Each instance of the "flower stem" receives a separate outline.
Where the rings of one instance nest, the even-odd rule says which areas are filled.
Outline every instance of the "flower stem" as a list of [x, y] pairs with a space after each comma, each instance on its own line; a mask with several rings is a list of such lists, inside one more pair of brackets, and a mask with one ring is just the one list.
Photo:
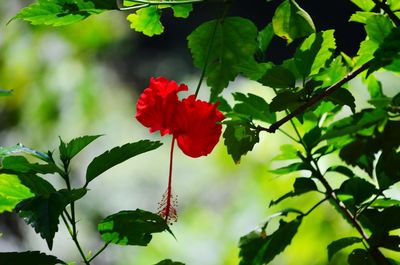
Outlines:
[[171, 212], [170, 214], [171, 206], [172, 188], [172, 181], [173, 163], [173, 158], [175, 142], [176, 137], [173, 137], [171, 145], [170, 155], [169, 172], [168, 182], [167, 195], [167, 201], [166, 215], [165, 217], [167, 222]]

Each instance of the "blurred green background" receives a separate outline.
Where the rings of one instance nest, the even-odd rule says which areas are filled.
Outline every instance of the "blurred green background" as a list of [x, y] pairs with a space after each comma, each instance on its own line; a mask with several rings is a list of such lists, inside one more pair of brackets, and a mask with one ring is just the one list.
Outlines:
[[[14, 90], [13, 96], [0, 98], [0, 146], [10, 146], [20, 142], [35, 149], [44, 151], [57, 149], [59, 136], [66, 140], [88, 134], [105, 134], [74, 160], [72, 173], [75, 185], [81, 185], [86, 167], [93, 157], [114, 146], [147, 138], [161, 140], [165, 145], [155, 151], [142, 155], [114, 168], [91, 183], [88, 195], [77, 204], [79, 235], [85, 250], [96, 252], [102, 243], [96, 228], [98, 221], [110, 214], [123, 210], [140, 208], [154, 212], [167, 184], [170, 137], [159, 137], [157, 133], [152, 135], [134, 119], [136, 99], [141, 90], [145, 88], [150, 77], [162, 75], [189, 85], [190, 92], [194, 91], [199, 74], [191, 64], [189, 51], [184, 47], [185, 36], [178, 35], [177, 45], [160, 49], [163, 45], [163, 37], [156, 37], [154, 42], [160, 42], [158, 47], [146, 46], [147, 39], [131, 30], [124, 14], [114, 11], [92, 17], [78, 24], [58, 28], [33, 26], [18, 20], [5, 25], [27, 1], [3, 1], [0, 5], [0, 88]], [[269, 215], [285, 207], [293, 207], [306, 211], [321, 199], [321, 195], [312, 193], [286, 201], [278, 206], [268, 209], [269, 202], [290, 190], [294, 181], [294, 174], [278, 177], [268, 172], [270, 168], [277, 167], [280, 163], [271, 159], [279, 153], [279, 146], [290, 141], [282, 135], [263, 135], [260, 144], [236, 166], [227, 154], [222, 140], [210, 156], [192, 160], [178, 151], [174, 163], [174, 191], [178, 198], [178, 222], [172, 225], [176, 240], [168, 234], [156, 235], [148, 247], [129, 247], [111, 246], [93, 263], [100, 265], [150, 265], [167, 258], [193, 265], [229, 265], [238, 264], [238, 242], [240, 237], [261, 226]], [[340, 217], [327, 202], [305, 219], [291, 246], [271, 263], [276, 265], [295, 264], [321, 265], [328, 264], [326, 247], [332, 240], [357, 234]], [[0, 251], [15, 251], [38, 250], [56, 255], [66, 261], [79, 261], [78, 253], [66, 230], [60, 224], [60, 232], [56, 235], [53, 252], [49, 252], [45, 243], [31, 228], [10, 213], [0, 218]], [[272, 95], [268, 90], [254, 83], [239, 79], [230, 86], [229, 90], [259, 93], [270, 99]], [[396, 92], [398, 77], [383, 75], [383, 79]], [[346, 250], [336, 255], [329, 264], [344, 264]], [[366, 94], [357, 94], [359, 103], [365, 102]], [[61, 187], [58, 179], [49, 176], [48, 180]], [[207, 99], [208, 93], [204, 86], [200, 98]], [[361, 88], [361, 81], [354, 81], [354, 85]]]

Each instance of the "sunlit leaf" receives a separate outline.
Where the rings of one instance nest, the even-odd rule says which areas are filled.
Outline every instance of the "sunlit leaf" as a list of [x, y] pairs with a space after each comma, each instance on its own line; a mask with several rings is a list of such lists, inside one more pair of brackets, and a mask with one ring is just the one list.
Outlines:
[[38, 25], [42, 24], [46, 25], [59, 26], [71, 24], [82, 20], [94, 14], [98, 14], [108, 9], [116, 9], [117, 7], [115, 1], [103, 1], [97, 0], [93, 1], [77, 0], [73, 1], [67, 0], [38, 0], [38, 1], [22, 9], [14, 18], [17, 19], [22, 19], [28, 21], [34, 25]]
[[64, 161], [70, 160], [89, 144], [101, 136], [101, 135], [88, 135], [80, 137], [74, 139], [67, 143], [64, 143], [60, 138], [60, 143], [59, 148], [61, 160]]
[[227, 125], [227, 126], [223, 134], [224, 139], [224, 143], [227, 147], [228, 154], [230, 154], [233, 159], [235, 163], [239, 163], [242, 156], [246, 154], [253, 149], [254, 145], [259, 142], [259, 132], [253, 130], [245, 125]]
[[94, 179], [101, 174], [113, 167], [133, 157], [138, 155], [155, 149], [161, 146], [163, 143], [156, 141], [142, 140], [140, 141], [126, 144], [120, 147], [116, 147], [98, 156], [92, 160], [87, 169], [86, 174], [86, 184]]
[[318, 74], [321, 68], [323, 68], [328, 60], [332, 57], [333, 52], [336, 48], [336, 45], [334, 35], [334, 30], [328, 30], [320, 32], [311, 34], [301, 45], [296, 52], [294, 57], [294, 61], [298, 72], [304, 78], [305, 76]]
[[332, 61], [327, 68], [320, 73], [316, 78], [315, 76], [315, 80], [323, 81], [322, 85], [320, 86], [325, 87], [327, 87], [341, 80], [347, 73], [347, 69], [342, 62], [342, 56], [339, 56], [332, 60]]
[[309, 167], [305, 164], [302, 162], [298, 162], [282, 167], [281, 167], [277, 169], [271, 170], [269, 171], [275, 174], [286, 174], [291, 173], [302, 170], [309, 170]]
[[150, 37], [154, 35], [160, 35], [164, 30], [164, 28], [160, 21], [161, 16], [161, 12], [156, 5], [151, 6], [139, 9], [136, 13], [128, 15], [127, 18], [131, 23], [130, 27], [136, 31], [141, 32], [146, 35]]
[[98, 231], [100, 232], [102, 239], [106, 242], [122, 245], [133, 245], [146, 246], [151, 241], [153, 233], [157, 233], [167, 231], [173, 235], [166, 222], [163, 218], [156, 214], [139, 209], [132, 211], [123, 211], [109, 216], [100, 222], [98, 226]]
[[21, 173], [44, 174], [54, 173], [59, 171], [59, 170], [56, 165], [52, 163], [44, 164], [34, 163], [30, 163], [25, 157], [21, 156], [6, 156], [2, 161], [0, 171], [9, 171], [15, 174]]
[[0, 264], [24, 265], [31, 264], [50, 265], [63, 264], [67, 264], [63, 261], [58, 259], [57, 257], [45, 254], [38, 251], [29, 251], [25, 252], [4, 252], [0, 253]]
[[360, 8], [365, 11], [370, 11], [375, 7], [375, 3], [371, 0], [351, 0], [351, 2], [352, 2], [358, 6]]
[[175, 17], [181, 18], [185, 18], [189, 17], [190, 13], [193, 9], [193, 8], [192, 4], [181, 4], [179, 5], [174, 5], [170, 7], [173, 9], [174, 18]]
[[298, 38], [304, 37], [309, 35], [315, 31], [315, 27], [313, 22], [311, 18], [308, 13], [304, 10], [293, 0], [285, 0], [278, 6], [272, 19], [272, 23], [275, 34], [280, 37], [284, 39], [289, 43]]
[[350, 17], [349, 21], [354, 22], [363, 23], [361, 24], [366, 24], [368, 18], [375, 15], [376, 13], [373, 12], [357, 11]]
[[368, 36], [370, 40], [374, 42], [379, 44], [383, 43], [385, 39], [390, 33], [393, 27], [394, 27], [392, 23], [389, 18], [385, 16], [380, 14], [376, 14], [375, 16], [372, 16], [366, 20], [366, 24], [365, 28]]
[[[207, 83], [211, 88], [211, 101], [215, 101], [217, 96], [228, 86], [229, 81], [233, 81], [239, 72], [236, 66], [243, 62], [251, 59], [257, 48], [258, 44], [256, 40], [258, 31], [255, 25], [250, 20], [238, 17], [227, 17], [223, 21], [217, 20], [210, 21], [201, 25], [188, 36], [188, 46], [191, 51], [193, 57], [194, 65], [202, 70], [207, 62], [206, 73]], [[210, 48], [210, 42], [213, 38], [212, 45]]]
[[18, 177], [14, 175], [4, 174], [0, 174], [0, 213], [7, 211], [12, 211], [17, 204], [23, 200], [35, 196], [27, 187], [22, 184]]
[[299, 151], [294, 145], [290, 144], [283, 144], [285, 145], [281, 145], [280, 148], [281, 153], [272, 159], [275, 160], [285, 160], [296, 159], [298, 158], [297, 153]]
[[330, 261], [335, 254], [342, 249], [357, 243], [362, 242], [362, 240], [361, 238], [353, 237], [346, 237], [334, 241], [329, 244], [327, 248], [328, 250], [328, 260]]
[[[370, 73], [374, 71], [379, 69], [379, 68], [387, 66], [391, 64], [396, 60], [400, 60], [400, 28], [393, 28], [393, 30], [385, 37], [383, 41], [379, 47], [374, 53], [375, 57], [371, 64], [371, 66], [368, 72]], [[390, 69], [392, 70], [400, 72], [400, 69]]]

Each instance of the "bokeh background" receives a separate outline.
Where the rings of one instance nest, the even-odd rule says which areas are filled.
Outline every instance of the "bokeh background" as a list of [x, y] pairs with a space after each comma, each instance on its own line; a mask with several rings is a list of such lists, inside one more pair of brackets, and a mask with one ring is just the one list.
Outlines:
[[[0, 2], [0, 88], [14, 90], [12, 97], [0, 98], [0, 146], [10, 146], [20, 142], [39, 151], [57, 150], [60, 136], [65, 140], [88, 134], [105, 134], [73, 160], [73, 185], [82, 185], [85, 169], [92, 158], [117, 145], [144, 139], [157, 139], [165, 143], [161, 148], [137, 157], [114, 168], [91, 183], [88, 195], [77, 204], [79, 235], [85, 251], [96, 252], [103, 242], [96, 230], [97, 223], [106, 216], [119, 211], [140, 208], [154, 212], [167, 184], [168, 163], [171, 138], [150, 133], [134, 119], [135, 103], [139, 94], [146, 86], [151, 76], [163, 76], [188, 84], [193, 93], [200, 74], [192, 65], [190, 53], [186, 47], [186, 36], [203, 21], [214, 17], [220, 11], [217, 4], [197, 6], [192, 16], [186, 20], [175, 19], [167, 12], [163, 15], [164, 35], [148, 38], [129, 29], [125, 12], [113, 11], [94, 16], [77, 24], [56, 28], [30, 25], [22, 21], [7, 23], [20, 9], [32, 1], [13, 0]], [[278, 206], [268, 208], [270, 201], [291, 190], [295, 175], [276, 176], [268, 171], [281, 163], [272, 159], [279, 154], [280, 145], [291, 142], [283, 135], [262, 135], [260, 144], [236, 166], [228, 155], [222, 140], [210, 156], [192, 160], [177, 151], [174, 162], [174, 191], [178, 198], [178, 222], [171, 225], [176, 239], [168, 234], [156, 235], [148, 247], [111, 246], [92, 264], [105, 265], [150, 265], [167, 258], [193, 265], [238, 265], [238, 243], [240, 237], [261, 226], [269, 215], [285, 207], [294, 207], [305, 211], [321, 199], [320, 195], [312, 193], [286, 201]], [[276, 265], [295, 264], [320, 265], [324, 264], [343, 264], [348, 250], [339, 253], [328, 263], [326, 247], [332, 240], [357, 234], [340, 217], [329, 204], [324, 204], [304, 220], [292, 244], [270, 264]], [[78, 253], [66, 230], [60, 224], [60, 232], [56, 235], [53, 252], [48, 250], [44, 240], [12, 213], [0, 215], [0, 252], [38, 250], [55, 255], [66, 261], [79, 261]], [[356, 7], [344, 0], [334, 2], [329, 10], [314, 1], [303, 1], [302, 5], [314, 18], [318, 30], [336, 28], [339, 48], [351, 56], [356, 54], [359, 41], [364, 38], [361, 25], [346, 22]], [[264, 1], [235, 1], [230, 13], [253, 19], [260, 29], [269, 22], [277, 4]], [[227, 90], [257, 93], [271, 99], [273, 95], [269, 89], [239, 78]], [[267, 56], [277, 63], [290, 56], [295, 46], [286, 46], [283, 41], [275, 40]], [[359, 79], [351, 82], [360, 108], [366, 104], [367, 94]], [[380, 72], [379, 77], [389, 91], [398, 91], [399, 77]], [[55, 176], [47, 176], [48, 180], [61, 188], [60, 180]], [[199, 97], [207, 100], [208, 90], [204, 86]]]

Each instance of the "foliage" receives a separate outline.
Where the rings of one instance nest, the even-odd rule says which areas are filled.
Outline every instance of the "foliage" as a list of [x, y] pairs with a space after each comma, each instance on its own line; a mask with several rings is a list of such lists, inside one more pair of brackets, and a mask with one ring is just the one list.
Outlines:
[[[202, 71], [196, 93], [190, 97], [195, 102], [204, 77], [210, 89], [210, 103], [202, 102], [211, 106], [219, 106], [226, 119], [219, 123], [225, 126], [223, 137], [229, 155], [236, 164], [260, 142], [260, 134], [281, 132], [293, 140], [293, 145], [282, 146], [282, 154], [277, 157], [286, 164], [270, 172], [277, 175], [296, 173], [293, 189], [271, 202], [270, 207], [278, 205], [288, 198], [295, 200], [312, 192], [322, 197], [311, 209], [302, 210], [290, 208], [277, 212], [265, 221], [263, 226], [242, 237], [239, 242], [240, 264], [267, 264], [290, 245], [305, 218], [327, 200], [358, 235], [335, 240], [327, 246], [328, 260], [343, 249], [352, 247], [347, 259], [348, 264], [394, 264], [396, 257], [382, 248], [399, 252], [400, 204], [389, 192], [400, 180], [400, 120], [400, 93], [390, 96], [374, 74], [381, 70], [400, 73], [400, 30], [399, 5], [397, 1], [366, 0], [351, 0], [360, 10], [353, 14], [349, 20], [363, 25], [366, 37], [359, 45], [358, 55], [352, 58], [336, 48], [335, 29], [317, 31], [311, 16], [294, 0], [282, 0], [279, 4], [272, 17], [260, 31], [250, 19], [229, 15], [229, 3], [224, 2], [221, 16], [197, 26], [187, 38], [194, 65]], [[116, 147], [94, 158], [87, 168], [83, 187], [72, 187], [70, 181], [70, 161], [99, 135], [79, 137], [67, 143], [61, 142], [59, 148], [59, 159], [55, 159], [53, 152], [42, 153], [21, 145], [0, 148], [0, 211], [15, 211], [45, 239], [50, 250], [61, 219], [67, 227], [83, 261], [88, 264], [110, 244], [147, 246], [153, 234], [166, 231], [173, 235], [167, 223], [168, 219], [144, 210], [129, 210], [110, 215], [100, 222], [98, 229], [106, 245], [91, 258], [85, 255], [78, 241], [75, 212], [75, 202], [85, 197], [89, 183], [107, 170], [135, 156], [158, 148], [162, 143], [144, 140]], [[164, 10], [172, 9], [174, 17], [185, 18], [189, 16], [194, 4], [203, 0], [149, 1], [125, 1], [121, 8], [114, 1], [82, 0], [38, 0], [20, 11], [14, 18], [28, 21], [34, 25], [68, 25], [109, 10], [132, 10], [128, 17], [131, 28], [148, 36], [162, 34], [164, 27], [160, 20]], [[272, 100], [253, 93], [231, 92], [226, 90], [239, 75], [258, 83], [274, 93]], [[292, 56], [277, 64], [264, 57], [275, 35], [296, 48]], [[34, 252], [0, 253], [0, 259], [43, 260], [49, 264], [60, 262], [57, 258]], [[370, 98], [367, 106], [358, 103], [352, 93], [350, 81], [360, 77], [366, 85]], [[41, 176], [46, 174], [59, 175], [65, 182], [66, 188], [58, 190]], [[321, 169], [322, 160], [332, 156], [342, 161], [330, 164], [326, 170]], [[271, 234], [266, 227], [278, 217], [280, 222]], [[171, 188], [169, 183], [167, 209], [171, 206]], [[1, 89], [0, 96], [13, 96], [10, 91]], [[181, 264], [167, 259], [157, 264]], [[233, 98], [233, 106], [228, 105], [230, 94]], [[201, 135], [197, 139], [191, 139], [191, 144], [199, 142]], [[212, 119], [204, 114], [199, 120]], [[172, 168], [172, 147], [171, 156], [170, 181]]]

